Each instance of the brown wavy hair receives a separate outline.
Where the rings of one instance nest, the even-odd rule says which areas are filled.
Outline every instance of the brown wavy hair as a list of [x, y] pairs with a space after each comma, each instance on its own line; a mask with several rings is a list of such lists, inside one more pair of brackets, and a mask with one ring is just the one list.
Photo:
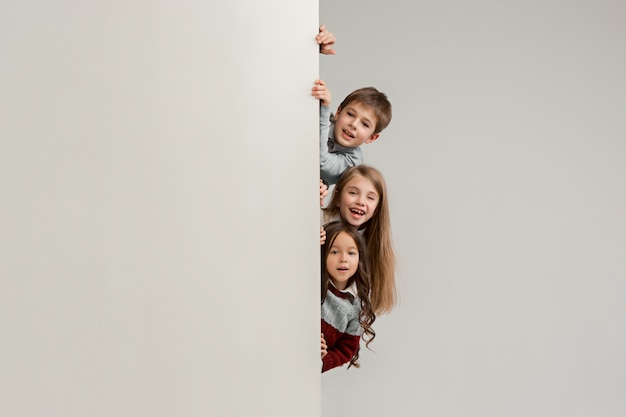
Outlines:
[[[330, 283], [330, 276], [326, 267], [326, 260], [337, 236], [342, 232], [347, 233], [355, 242], [359, 255], [359, 261], [357, 269], [355, 273], [350, 279], [347, 284], [349, 286], [355, 282], [360, 303], [360, 307], [359, 323], [363, 331], [362, 338], [367, 348], [376, 336], [372, 326], [377, 316], [372, 308], [369, 297], [371, 291], [370, 284], [370, 278], [368, 272], [368, 263], [367, 248], [364, 240], [360, 233], [354, 227], [347, 223], [340, 220], [328, 223], [324, 227], [327, 237], [325, 243], [321, 248], [321, 302], [324, 302]], [[358, 350], [350, 361], [348, 367], [353, 366], [360, 368]]]
[[348, 182], [356, 176], [362, 176], [371, 182], [379, 195], [379, 201], [373, 216], [364, 224], [360, 227], [367, 245], [369, 272], [371, 279], [371, 287], [370, 300], [372, 308], [377, 315], [390, 312], [395, 306], [397, 302], [397, 293], [395, 279], [395, 273], [396, 267], [395, 254], [393, 246], [386, 184], [382, 175], [376, 168], [368, 165], [358, 165], [349, 168], [344, 172], [336, 184], [330, 201], [327, 207], [323, 209], [326, 221], [340, 217], [339, 205], [342, 192]]

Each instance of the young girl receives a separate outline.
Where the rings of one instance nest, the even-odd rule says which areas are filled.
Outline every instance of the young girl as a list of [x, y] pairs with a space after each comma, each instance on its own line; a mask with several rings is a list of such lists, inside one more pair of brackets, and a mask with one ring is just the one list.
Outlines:
[[372, 308], [376, 315], [391, 311], [396, 303], [395, 268], [395, 256], [391, 236], [391, 228], [387, 198], [386, 184], [382, 175], [378, 170], [371, 166], [365, 165], [359, 165], [349, 168], [343, 173], [336, 185], [330, 202], [324, 210], [326, 220], [340, 218], [361, 231], [367, 246], [369, 268], [368, 272], [371, 278], [371, 289], [369, 297]]
[[359, 345], [361, 336], [366, 342], [366, 347], [374, 339], [375, 333], [371, 327], [376, 318], [369, 301], [370, 286], [366, 265], [366, 248], [360, 233], [352, 226], [341, 221], [336, 221], [325, 225], [327, 239], [321, 250], [321, 269], [322, 273], [321, 286], [321, 331], [321, 343], [322, 372], [347, 363], [351, 366], [359, 367], [358, 358]]

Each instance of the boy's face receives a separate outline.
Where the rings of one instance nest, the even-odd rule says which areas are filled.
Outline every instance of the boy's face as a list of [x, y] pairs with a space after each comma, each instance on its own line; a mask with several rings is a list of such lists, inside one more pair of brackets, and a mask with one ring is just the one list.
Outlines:
[[357, 102], [353, 102], [348, 104], [345, 108], [339, 108], [335, 117], [334, 136], [336, 142], [345, 147], [357, 147], [365, 143], [369, 144], [378, 138], [379, 134], [374, 134], [377, 121], [377, 117], [372, 109]]

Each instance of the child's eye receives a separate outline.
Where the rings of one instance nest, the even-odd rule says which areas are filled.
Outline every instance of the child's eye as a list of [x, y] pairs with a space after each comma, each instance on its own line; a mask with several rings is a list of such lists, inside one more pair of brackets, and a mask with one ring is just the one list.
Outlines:
[[349, 111], [347, 113], [348, 116], [353, 117], [354, 117], [354, 113]]
[[375, 201], [375, 197], [371, 196], [368, 196], [368, 199], [372, 201]]
[[351, 195], [356, 195], [356, 192], [354, 191], [349, 191], [348, 193]]
[[334, 255], [338, 254], [338, 251], [335, 249], [331, 249], [329, 253]]
[[357, 256], [358, 254], [358, 253], [354, 251], [350, 251], [349, 254], [349, 255], [353, 256]]
[[365, 123], [362, 123], [362, 124], [364, 127], [369, 129], [369, 124]]

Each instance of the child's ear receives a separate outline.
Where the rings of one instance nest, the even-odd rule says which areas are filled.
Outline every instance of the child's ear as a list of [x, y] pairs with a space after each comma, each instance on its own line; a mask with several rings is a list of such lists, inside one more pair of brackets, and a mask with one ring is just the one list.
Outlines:
[[341, 107], [339, 106], [337, 109], [335, 114], [334, 117], [336, 119], [341, 111]]
[[379, 138], [380, 134], [381, 133], [378, 133], [371, 135], [370, 138], [365, 141], [366, 144], [369, 144], [373, 142]]

